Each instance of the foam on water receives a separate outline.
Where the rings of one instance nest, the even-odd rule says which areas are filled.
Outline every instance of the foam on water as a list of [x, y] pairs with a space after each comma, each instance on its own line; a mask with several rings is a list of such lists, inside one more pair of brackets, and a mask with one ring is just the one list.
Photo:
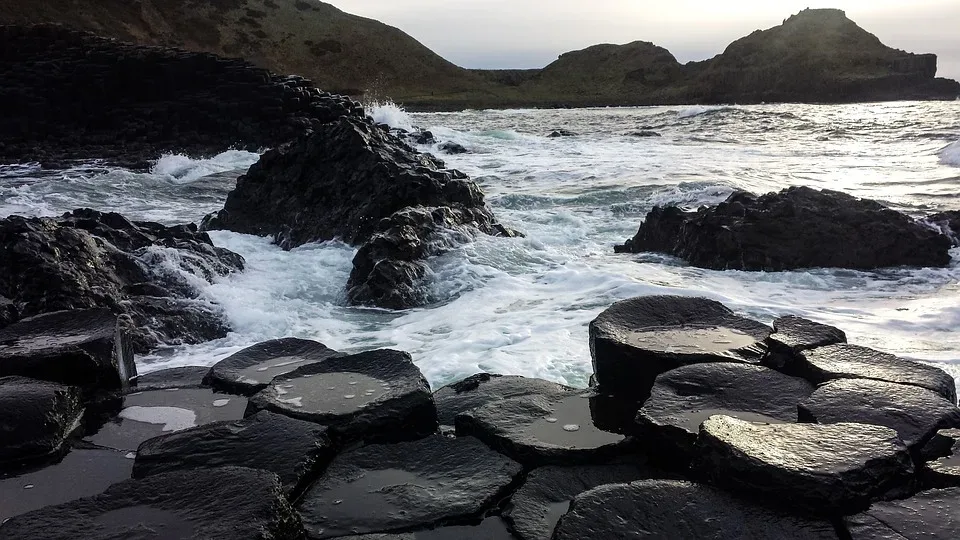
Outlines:
[[240, 150], [230, 150], [207, 159], [194, 159], [181, 154], [168, 154], [161, 157], [151, 169], [152, 174], [178, 184], [191, 183], [203, 177], [218, 173], [235, 170], [246, 170], [259, 159], [259, 154]]
[[946, 165], [960, 167], [960, 140], [947, 146], [940, 150], [939, 154], [940, 162]]

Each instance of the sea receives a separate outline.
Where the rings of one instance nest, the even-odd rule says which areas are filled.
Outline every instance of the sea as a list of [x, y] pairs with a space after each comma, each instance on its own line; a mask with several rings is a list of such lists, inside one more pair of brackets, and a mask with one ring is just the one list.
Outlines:
[[[408, 113], [391, 103], [368, 105], [368, 114], [396, 128], [430, 130], [439, 141], [457, 142], [470, 153], [443, 155], [435, 144], [419, 146], [477, 181], [501, 222], [526, 234], [524, 238], [482, 238], [432, 259], [427, 282], [434, 304], [398, 312], [346, 306], [345, 287], [356, 248], [337, 241], [306, 245], [288, 252], [273, 245], [271, 239], [218, 231], [210, 233], [214, 243], [244, 255], [248, 269], [210, 284], [195, 281], [200, 300], [220, 306], [233, 329], [227, 337], [199, 345], [168, 347], [136, 359], [141, 373], [177, 366], [208, 365], [259, 341], [290, 336], [313, 339], [345, 352], [387, 347], [408, 351], [434, 388], [480, 371], [528, 376], [584, 387], [592, 371], [587, 325], [613, 302], [640, 295], [671, 294], [711, 297], [743, 315], [767, 322], [789, 313], [843, 328], [849, 341], [939, 366], [960, 377], [960, 248], [948, 268], [893, 268], [867, 272], [825, 268], [787, 272], [714, 271], [694, 268], [677, 259], [659, 254], [614, 254], [613, 246], [634, 235], [647, 212], [656, 205], [675, 204], [691, 208], [718, 203], [736, 189], [762, 193], [799, 185], [831, 189], [874, 199], [915, 217], [960, 208], [960, 101], [822, 105], [690, 106], [553, 110], [474, 110], [452, 113]], [[43, 171], [34, 163], [0, 167], [0, 215], [53, 216], [80, 207], [119, 212], [133, 219], [173, 224], [198, 221], [206, 214], [221, 208], [238, 175], [259, 159], [256, 152], [230, 151], [205, 159], [166, 154], [146, 173], [113, 168], [94, 161], [63, 171]], [[574, 136], [548, 137], [561, 128]], [[176, 261], [157, 261], [176, 269]]]

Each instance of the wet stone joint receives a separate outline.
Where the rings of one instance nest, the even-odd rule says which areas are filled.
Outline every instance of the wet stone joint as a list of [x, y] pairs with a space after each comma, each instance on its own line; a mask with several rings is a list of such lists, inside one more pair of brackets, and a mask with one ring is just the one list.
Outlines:
[[960, 536], [960, 418], [954, 380], [940, 369], [848, 342], [843, 330], [790, 315], [767, 325], [738, 315], [716, 301], [693, 297], [647, 296], [614, 303], [588, 326], [595, 375], [590, 388], [573, 388], [538, 379], [482, 373], [433, 391], [408, 353], [385, 349], [346, 354], [309, 340], [287, 338], [256, 344], [209, 367], [178, 368], [137, 376], [130, 328], [107, 310], [67, 310], [23, 319], [0, 330], [0, 539], [167, 539], [568, 540], [632, 538], [925, 539]]

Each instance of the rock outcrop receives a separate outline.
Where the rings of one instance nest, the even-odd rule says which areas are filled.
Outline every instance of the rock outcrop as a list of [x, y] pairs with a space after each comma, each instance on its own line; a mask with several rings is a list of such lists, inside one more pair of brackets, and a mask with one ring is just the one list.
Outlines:
[[84, 411], [79, 388], [20, 377], [0, 377], [0, 445], [0, 467], [10, 462], [28, 461], [46, 458], [60, 451], [66, 439], [79, 425]]
[[791, 187], [780, 192], [757, 196], [744, 192], [735, 193], [717, 206], [687, 212], [677, 207], [655, 207], [647, 216], [635, 237], [616, 248], [617, 252], [637, 253], [647, 251], [662, 252], [684, 259], [698, 267], [722, 270], [779, 271], [817, 267], [868, 269], [899, 266], [942, 267], [949, 264], [951, 243], [948, 237], [900, 213], [871, 200], [861, 199], [831, 190], [818, 191], [807, 187]]

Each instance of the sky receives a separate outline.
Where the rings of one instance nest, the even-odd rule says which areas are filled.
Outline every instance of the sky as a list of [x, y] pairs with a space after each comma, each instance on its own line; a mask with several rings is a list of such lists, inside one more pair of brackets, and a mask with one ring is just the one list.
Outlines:
[[707, 59], [721, 53], [729, 43], [754, 31], [778, 25], [787, 17], [806, 8], [832, 7], [845, 10], [849, 17], [889, 46], [917, 53], [936, 53], [939, 57], [939, 75], [960, 80], [960, 0], [836, 0], [826, 3], [786, 0], [709, 1], [705, 0], [332, 0], [333, 4], [347, 12], [375, 19], [403, 30], [448, 60], [467, 68], [539, 68], [555, 60], [559, 54], [599, 43], [625, 43], [636, 40], [651, 41], [670, 50], [682, 62]]

